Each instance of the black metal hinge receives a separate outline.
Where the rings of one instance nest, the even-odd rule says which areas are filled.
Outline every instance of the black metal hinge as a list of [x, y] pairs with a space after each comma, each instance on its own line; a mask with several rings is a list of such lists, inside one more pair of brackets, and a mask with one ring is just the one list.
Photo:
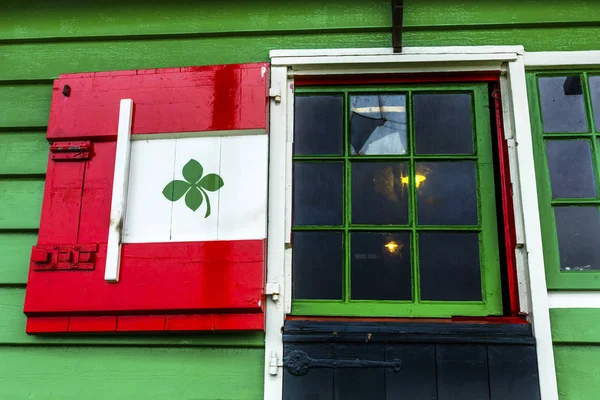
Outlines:
[[392, 45], [394, 53], [398, 53], [402, 52], [402, 42], [403, 20], [403, 14], [404, 4], [403, 0], [392, 0]]
[[400, 372], [402, 369], [402, 362], [398, 358], [391, 361], [381, 361], [350, 359], [315, 359], [311, 358], [303, 351], [297, 350], [293, 350], [283, 359], [283, 365], [291, 375], [298, 376], [305, 375], [312, 368], [392, 368], [394, 372]]

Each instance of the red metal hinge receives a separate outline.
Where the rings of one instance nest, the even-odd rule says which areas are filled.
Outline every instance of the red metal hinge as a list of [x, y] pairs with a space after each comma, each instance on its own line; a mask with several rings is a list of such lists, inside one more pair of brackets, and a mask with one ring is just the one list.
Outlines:
[[52, 161], [53, 160], [59, 161], [64, 160], [85, 160], [90, 158], [92, 146], [91, 141], [69, 141], [67, 142], [53, 142], [50, 147]]
[[75, 245], [57, 245], [53, 246], [47, 245], [35, 246], [32, 248], [31, 261], [31, 268], [36, 271], [71, 270], [94, 270], [95, 258], [94, 254], [98, 251], [98, 244], [77, 244]]

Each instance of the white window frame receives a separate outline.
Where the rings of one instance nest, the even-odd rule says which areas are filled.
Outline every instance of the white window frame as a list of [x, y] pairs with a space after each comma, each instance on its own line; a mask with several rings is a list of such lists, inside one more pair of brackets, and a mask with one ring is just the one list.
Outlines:
[[268, 287], [277, 289], [277, 295], [267, 300], [264, 399], [281, 399], [283, 386], [282, 357], [283, 352], [282, 329], [286, 313], [291, 312], [291, 239], [292, 163], [294, 76], [315, 76], [357, 74], [460, 72], [501, 71], [501, 87], [505, 136], [509, 144], [510, 175], [514, 194], [513, 199], [517, 240], [516, 258], [521, 310], [529, 315], [536, 339], [541, 396], [542, 400], [558, 400], [542, 246], [537, 193], [534, 166], [531, 133], [525, 75], [524, 50], [522, 46], [462, 46], [458, 47], [410, 47], [397, 54], [390, 48], [297, 50], [271, 50], [270, 157], [269, 170], [268, 253], [267, 275]]

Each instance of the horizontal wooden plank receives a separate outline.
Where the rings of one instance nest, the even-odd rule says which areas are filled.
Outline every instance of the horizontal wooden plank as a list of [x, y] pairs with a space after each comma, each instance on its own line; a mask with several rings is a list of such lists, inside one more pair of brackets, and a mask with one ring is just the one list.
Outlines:
[[27, 280], [27, 276], [29, 268], [29, 262], [32, 246], [36, 244], [37, 240], [37, 233], [6, 233], [0, 233], [0, 285], [5, 284], [25, 284]]
[[[52, 85], [50, 81], [46, 83], [20, 84], [0, 84], [0, 129], [5, 128], [42, 128], [46, 126], [49, 114], [52, 89]], [[3, 59], [3, 65], [0, 71], [10, 68], [21, 68], [17, 65], [13, 66], [4, 65]], [[26, 64], [27, 60], [21, 60]], [[0, 49], [0, 54], [2, 53], [2, 49]]]
[[9, 288], [0, 286], [0, 340], [0, 344], [23, 345], [47, 345], [51, 344], [72, 345], [139, 346], [143, 345], [162, 346], [224, 346], [247, 347], [264, 347], [264, 332], [210, 333], [196, 333], [188, 335], [180, 334], [145, 335], [135, 334], [120, 334], [116, 336], [96, 336], [92, 335], [78, 336], [74, 335], [66, 336], [30, 336], [25, 333], [26, 318], [23, 312], [25, 289], [21, 288]]
[[263, 368], [264, 351], [260, 349], [226, 348], [163, 348], [45, 347], [0, 347], [0, 398], [13, 400], [28, 399], [48, 400], [52, 399], [71, 400], [138, 399], [152, 400], [167, 399], [194, 399], [198, 400], [219, 399], [257, 400], [263, 398]]
[[588, 308], [582, 309], [550, 309], [552, 336], [554, 343], [595, 343], [600, 344], [600, 309]]
[[45, 132], [41, 131], [36, 131], [32, 132], [0, 132], [0, 175], [15, 175], [44, 174], [46, 171], [49, 145], [45, 137]]
[[44, 188], [44, 180], [40, 178], [24, 179], [6, 178], [0, 179], [0, 229], [37, 229], [39, 225], [43, 192]]
[[558, 345], [554, 347], [554, 352], [559, 396], [561, 400], [578, 400], [597, 399], [600, 392], [600, 346], [582, 346]]
[[[84, 41], [0, 45], [0, 52], [3, 56], [3, 67], [0, 71], [0, 80], [34, 80], [55, 78], [61, 73], [69, 73], [126, 69], [142, 69], [268, 61], [268, 51], [274, 49], [292, 49], [366, 47], [391, 47], [391, 31], [383, 27], [381, 31], [357, 33], [338, 32], [328, 34], [325, 41], [322, 33], [304, 33], [292, 35], [236, 36], [164, 39], [156, 40]], [[447, 32], [435, 30], [406, 31], [403, 36], [403, 46], [524, 45], [527, 51], [560, 50], [593, 50], [598, 46], [588, 38], [600, 36], [600, 25], [591, 27], [555, 28], [484, 29], [470, 30], [463, 28]], [[17, 110], [19, 117], [2, 114], [0, 126], [6, 126], [9, 121], [17, 126], [45, 123], [47, 116], [47, 102], [50, 97], [50, 89], [40, 89], [42, 97], [19, 87], [19, 92], [8, 96], [0, 91], [0, 108], [4, 98], [10, 99], [23, 92], [38, 99], [36, 105], [45, 109], [43, 114], [40, 109], [31, 122], [20, 117], [24, 112]]]

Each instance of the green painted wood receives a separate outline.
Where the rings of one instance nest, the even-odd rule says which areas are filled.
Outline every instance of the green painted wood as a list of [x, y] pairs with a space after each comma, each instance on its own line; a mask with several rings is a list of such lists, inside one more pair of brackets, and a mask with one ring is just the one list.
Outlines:
[[34, 132], [0, 132], [0, 175], [20, 175], [45, 174], [47, 165], [49, 145], [45, 137], [45, 132], [36, 131]]
[[36, 244], [37, 240], [37, 233], [0, 233], [0, 285], [5, 284], [26, 284], [29, 267], [29, 260], [32, 246]]
[[600, 392], [600, 346], [575, 346], [559, 345], [554, 347], [559, 396], [560, 400], [593, 400], [597, 399]]
[[587, 309], [551, 309], [550, 313], [553, 343], [596, 343], [600, 345], [600, 309], [595, 309], [589, 308]]
[[31, 179], [18, 179], [4, 178], [0, 180], [0, 229], [38, 229], [44, 186], [44, 180], [39, 178]]
[[9, 345], [94, 345], [117, 346], [163, 346], [178, 347], [182, 346], [249, 347], [264, 347], [264, 333], [260, 332], [210, 333], [196, 333], [188, 335], [176, 334], [154, 335], [140, 335], [131, 334], [127, 335], [81, 336], [30, 336], [25, 334], [25, 328], [26, 318], [23, 312], [23, 307], [25, 291], [23, 287], [0, 287], [0, 340], [0, 344]]
[[0, 398], [9, 400], [58, 400], [134, 399], [155, 400], [176, 399], [197, 400], [234, 399], [254, 400], [263, 398], [263, 363], [264, 351], [260, 349], [218, 348], [118, 348], [96, 347], [0, 347]]
[[[49, 114], [50, 101], [52, 89], [51, 81], [47, 83], [21, 84], [10, 84], [6, 85], [0, 84], [0, 130], [8, 128], [34, 128], [46, 127]], [[4, 55], [1, 48], [0, 53], [3, 57], [0, 60], [0, 70], [7, 68], [19, 68], [19, 65], [11, 65], [4, 60]], [[20, 63], [22, 66], [27, 63], [30, 57], [35, 58], [33, 54], [26, 59], [22, 59]]]

